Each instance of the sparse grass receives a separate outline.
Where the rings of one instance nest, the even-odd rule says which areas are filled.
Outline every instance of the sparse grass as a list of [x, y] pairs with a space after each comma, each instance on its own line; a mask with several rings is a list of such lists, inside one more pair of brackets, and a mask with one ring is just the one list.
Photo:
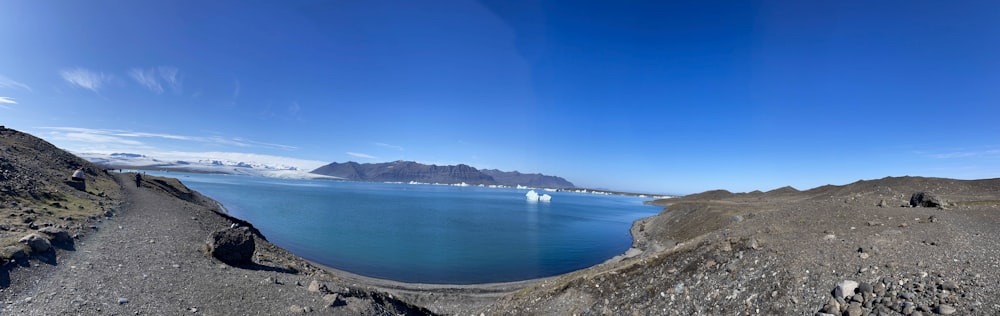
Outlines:
[[1000, 206], [1000, 200], [979, 200], [977, 201], [964, 201], [954, 202], [959, 206], [966, 206], [971, 207], [975, 206], [982, 207], [996, 207]]

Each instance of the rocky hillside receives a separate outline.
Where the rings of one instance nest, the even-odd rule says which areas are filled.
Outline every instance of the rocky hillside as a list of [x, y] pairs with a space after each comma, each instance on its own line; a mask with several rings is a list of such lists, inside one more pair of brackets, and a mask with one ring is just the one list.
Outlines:
[[[34, 136], [0, 126], [0, 247], [14, 244], [23, 234], [46, 227], [65, 229], [77, 234], [87, 231], [89, 226], [107, 212], [112, 210], [119, 195], [119, 187], [115, 180], [100, 167], [57, 148], [51, 144]], [[83, 168], [85, 182], [69, 181], [75, 168]], [[2, 257], [9, 255], [9, 251], [0, 255]]]
[[473, 167], [462, 164], [450, 166], [427, 165], [409, 161], [398, 161], [388, 163], [360, 164], [355, 162], [339, 163], [334, 162], [316, 169], [310, 173], [337, 177], [354, 181], [389, 182], [403, 182], [442, 183], [454, 184], [458, 183], [496, 185], [520, 185], [540, 187], [567, 188], [572, 188], [573, 184], [563, 178], [538, 174], [524, 174], [517, 172], [505, 172], [497, 170], [479, 170]]
[[483, 169], [481, 172], [494, 178], [497, 183], [508, 185], [521, 185], [534, 187], [557, 188], [574, 188], [574, 184], [560, 177], [540, 174], [526, 174], [516, 171], [506, 172], [495, 169]]
[[903, 177], [858, 182], [841, 186], [830, 185], [804, 191], [788, 187], [768, 192], [735, 193], [716, 191], [656, 202], [667, 207], [661, 214], [635, 222], [632, 228], [634, 248], [617, 260], [548, 280], [505, 297], [485, 308], [471, 311], [486, 314], [585, 315], [738, 315], [753, 314], [778, 315], [1000, 315], [1000, 274], [996, 268], [1000, 254], [1000, 225], [1000, 179], [967, 181], [935, 178]]

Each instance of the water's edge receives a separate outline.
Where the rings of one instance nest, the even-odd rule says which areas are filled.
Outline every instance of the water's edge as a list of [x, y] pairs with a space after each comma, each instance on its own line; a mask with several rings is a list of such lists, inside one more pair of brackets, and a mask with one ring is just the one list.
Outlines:
[[[362, 275], [343, 270], [311, 260], [303, 258], [280, 246], [274, 245], [300, 260], [307, 262], [328, 272], [341, 279], [362, 285], [371, 286], [386, 290], [410, 292], [445, 292], [453, 294], [460, 292], [471, 294], [493, 296], [498, 297], [544, 281], [558, 278], [565, 275], [603, 265], [616, 263], [628, 258], [634, 257], [644, 252], [643, 250], [635, 247], [638, 238], [643, 238], [642, 233], [637, 236], [631, 228], [628, 232], [632, 241], [632, 246], [624, 252], [597, 264], [576, 270], [552, 276], [505, 282], [473, 283], [465, 284], [429, 283], [419, 283], [399, 281]], [[249, 227], [257, 235], [266, 241], [267, 237], [250, 222], [231, 215], [229, 211], [224, 204], [198, 191], [188, 188], [218, 208], [213, 208], [216, 214], [241, 225]], [[632, 222], [633, 226], [649, 217], [643, 217]], [[174, 178], [178, 181], [183, 184], [182, 180]]]

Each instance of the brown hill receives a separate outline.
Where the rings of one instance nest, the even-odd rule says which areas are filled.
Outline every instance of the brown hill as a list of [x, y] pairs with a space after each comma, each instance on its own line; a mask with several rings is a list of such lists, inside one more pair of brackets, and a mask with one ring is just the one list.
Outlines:
[[[49, 226], [67, 229], [75, 234], [87, 231], [92, 222], [115, 207], [114, 201], [120, 196], [119, 186], [111, 176], [100, 167], [57, 148], [51, 144], [34, 136], [0, 126], [0, 216], [0, 247], [13, 244], [26, 232]], [[75, 168], [83, 168], [85, 182], [69, 181]]]
[[[818, 312], [849, 315], [908, 315], [915, 312], [948, 314], [997, 315], [1000, 311], [995, 299], [1000, 296], [1000, 275], [995, 267], [1000, 251], [996, 246], [1000, 240], [1000, 179], [964, 180], [913, 177], [887, 178], [835, 186], [825, 186], [805, 191], [782, 189], [764, 193], [742, 194], [715, 191], [662, 201], [669, 205], [661, 214], [637, 221], [632, 227], [635, 248], [616, 260], [549, 280], [507, 296], [477, 313], [557, 315], [569, 314], [598, 315], [662, 314], [667, 315], [727, 315], [736, 314], [811, 315]], [[945, 202], [942, 208], [902, 207], [917, 192], [926, 192]], [[856, 281], [862, 286], [839, 298], [832, 295], [838, 281]]]

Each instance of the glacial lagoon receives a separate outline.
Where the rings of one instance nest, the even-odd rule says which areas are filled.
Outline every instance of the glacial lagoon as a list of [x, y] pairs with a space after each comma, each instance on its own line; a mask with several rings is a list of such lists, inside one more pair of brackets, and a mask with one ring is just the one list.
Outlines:
[[631, 244], [630, 226], [634, 220], [657, 214], [662, 208], [642, 204], [644, 198], [569, 192], [536, 191], [552, 196], [550, 202], [531, 202], [524, 197], [528, 189], [389, 183], [369, 183], [322, 180], [283, 179], [245, 176], [178, 173], [153, 173], [178, 178], [187, 186], [223, 204], [231, 215], [251, 222], [273, 243], [309, 260], [339, 269], [366, 276], [413, 283], [468, 284], [515, 281], [558, 275], [598, 264], [627, 250]]

